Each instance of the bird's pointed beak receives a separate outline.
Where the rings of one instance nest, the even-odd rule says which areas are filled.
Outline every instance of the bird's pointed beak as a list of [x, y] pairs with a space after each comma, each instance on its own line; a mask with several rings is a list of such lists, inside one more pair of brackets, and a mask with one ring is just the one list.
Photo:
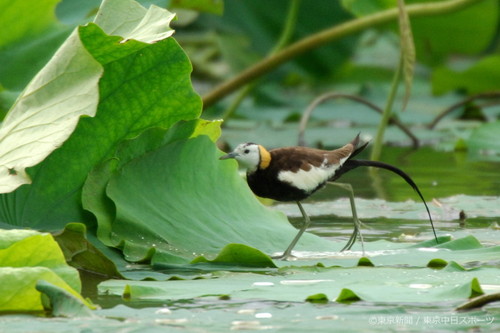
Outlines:
[[232, 153], [229, 153], [220, 157], [219, 160], [223, 160], [233, 158], [235, 158], [238, 154], [234, 152], [230, 152]]

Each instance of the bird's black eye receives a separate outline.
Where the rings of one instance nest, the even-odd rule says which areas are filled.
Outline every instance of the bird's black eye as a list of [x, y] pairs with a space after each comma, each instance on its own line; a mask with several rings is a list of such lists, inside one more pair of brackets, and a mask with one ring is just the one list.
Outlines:
[[251, 151], [249, 149], [245, 149], [244, 152], [246, 154], [247, 154]]

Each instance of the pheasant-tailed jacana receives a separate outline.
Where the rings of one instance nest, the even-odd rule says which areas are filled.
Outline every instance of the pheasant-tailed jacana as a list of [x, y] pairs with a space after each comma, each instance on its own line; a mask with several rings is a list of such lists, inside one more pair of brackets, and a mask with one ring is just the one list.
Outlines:
[[330, 182], [337, 180], [345, 173], [360, 166], [376, 167], [391, 171], [402, 177], [417, 193], [425, 205], [436, 241], [438, 242], [432, 219], [427, 205], [419, 189], [412, 179], [404, 172], [396, 167], [383, 162], [367, 160], [353, 160], [352, 158], [358, 154], [367, 146], [368, 142], [361, 144], [359, 136], [341, 148], [330, 151], [304, 147], [288, 147], [275, 149], [268, 151], [262, 146], [254, 143], [244, 143], [237, 146], [234, 151], [221, 157], [220, 160], [232, 158], [236, 159], [247, 171], [247, 182], [253, 193], [260, 197], [269, 198], [279, 201], [295, 201], [306, 221], [295, 238], [282, 255], [277, 258], [285, 259], [289, 257], [293, 248], [310, 223], [310, 219], [305, 212], [300, 202]]

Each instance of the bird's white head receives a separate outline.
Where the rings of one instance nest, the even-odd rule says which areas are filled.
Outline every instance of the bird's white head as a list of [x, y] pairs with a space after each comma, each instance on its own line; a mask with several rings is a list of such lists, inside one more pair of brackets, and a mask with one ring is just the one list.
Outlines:
[[265, 148], [260, 145], [253, 143], [241, 143], [230, 153], [219, 158], [222, 160], [225, 159], [234, 158], [239, 162], [241, 166], [247, 169], [247, 171], [251, 172], [255, 171], [259, 167], [263, 169], [269, 165], [270, 159], [270, 154]]

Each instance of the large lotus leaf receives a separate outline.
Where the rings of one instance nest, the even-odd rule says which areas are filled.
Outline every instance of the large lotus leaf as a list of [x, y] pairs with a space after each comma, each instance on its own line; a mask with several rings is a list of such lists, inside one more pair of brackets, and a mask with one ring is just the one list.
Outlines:
[[75, 289], [79, 291], [81, 287], [79, 277], [77, 271], [67, 265], [63, 254], [57, 243], [50, 234], [42, 234], [35, 232], [13, 229], [15, 230], [0, 230], [1, 238], [6, 239], [12, 239], [12, 244], [4, 243], [0, 252], [0, 267], [22, 267], [29, 266], [36, 267], [40, 266], [49, 268], [61, 276], [70, 285]]
[[64, 289], [44, 280], [39, 280], [36, 285], [36, 289], [46, 295], [49, 299], [51, 312], [53, 316], [72, 317], [89, 317], [94, 316], [87, 304], [77, 297]]
[[33, 166], [40, 162], [71, 135], [80, 117], [84, 115], [91, 116], [95, 115], [98, 102], [98, 81], [102, 73], [102, 68], [99, 64], [84, 48], [76, 30], [58, 51], [51, 62], [40, 71], [23, 92], [5, 118], [0, 129], [0, 193], [11, 192], [21, 185], [32, 182], [25, 172], [25, 168]]
[[76, 291], [71, 288], [62, 278], [51, 269], [44, 267], [0, 267], [0, 311], [27, 311], [42, 311], [44, 308], [40, 293], [36, 288], [36, 283], [40, 280], [45, 280], [72, 293], [75, 297], [79, 297], [83, 300]]
[[[169, 127], [179, 120], [196, 118], [202, 109], [199, 96], [193, 91], [189, 76], [192, 68], [184, 52], [173, 39], [169, 38], [150, 44], [108, 35], [95, 24], [80, 27], [72, 36], [79, 37], [73, 49], [68, 43], [62, 46], [87, 55], [88, 61], [97, 65], [95, 73], [88, 79], [93, 81], [83, 87], [92, 90], [84, 99], [92, 102], [91, 112], [97, 111], [96, 117], [80, 119], [78, 125], [68, 140], [41, 163], [28, 172], [34, 182], [31, 186], [23, 186], [13, 193], [3, 195], [1, 215], [4, 221], [16, 225], [29, 225], [36, 228], [59, 229], [68, 221], [86, 221], [81, 205], [81, 188], [89, 171], [102, 160], [111, 155], [122, 140], [135, 136], [151, 126]], [[164, 21], [152, 20], [153, 16], [149, 10], [139, 23], [125, 35], [147, 40], [157, 39], [159, 29], [149, 28], [172, 19], [167, 11], [154, 6], [153, 11], [161, 11], [164, 15]], [[54, 112], [41, 96], [39, 91], [34, 91], [33, 107], [46, 108], [43, 112]], [[65, 72], [64, 67], [60, 67], [54, 75], [53, 85], [61, 77], [66, 78], [72, 72]], [[65, 82], [70, 91], [81, 81], [79, 77]], [[47, 89], [43, 95], [53, 95], [56, 100], [60, 94], [59, 89]], [[110, 0], [104, 10], [113, 10], [112, 4], [119, 6], [123, 1]], [[66, 106], [65, 113], [82, 107], [78, 102]], [[5, 170], [10, 178], [14, 172], [21, 173], [7, 165]], [[101, 12], [97, 16], [113, 19], [112, 15]], [[52, 63], [58, 64], [59, 58], [53, 58]], [[86, 61], [79, 66], [88, 66]]]
[[362, 300], [376, 302], [425, 302], [464, 300], [484, 292], [479, 285], [498, 285], [498, 268], [483, 268], [472, 271], [461, 272], [423, 268], [358, 267], [352, 268], [303, 268], [293, 267], [288, 270], [282, 270], [283, 275], [266, 275], [250, 273], [228, 273], [219, 275], [216, 279], [169, 281], [136, 281], [114, 280], [105, 281], [99, 285], [99, 292], [115, 295], [123, 295], [126, 291], [127, 297], [162, 300], [174, 300], [201, 297], [208, 295], [227, 295], [236, 299], [260, 299], [276, 301], [302, 302], [309, 296], [322, 293], [334, 300], [340, 295], [345, 298], [345, 288], [349, 289]]
[[[118, 271], [116, 265], [109, 257], [109, 251], [104, 253], [90, 242], [87, 238], [85, 225], [80, 223], [71, 223], [65, 226], [64, 230], [54, 236], [54, 237], [64, 254], [67, 263], [81, 271], [111, 278], [122, 277]], [[100, 245], [97, 241], [96, 246]]]
[[27, 230], [2, 230], [2, 232], [0, 232], [0, 249], [2, 250], [7, 248], [15, 243], [24, 239], [31, 236], [39, 235], [39, 232], [34, 230], [30, 230], [26, 229]]
[[99, 25], [108, 35], [117, 35], [122, 37], [126, 40], [133, 39], [144, 42], [149, 43], [164, 39], [171, 36], [174, 31], [168, 26], [175, 15], [165, 10], [153, 5], [147, 10], [138, 3], [134, 1], [126, 1], [104, 0], [102, 4], [99, 12], [96, 16], [95, 23]]
[[[260, 204], [238, 173], [235, 161], [218, 161], [220, 153], [213, 142], [206, 136], [199, 136], [191, 139], [176, 141], [129, 162], [109, 182], [106, 193], [116, 206], [116, 219], [112, 225], [112, 235], [115, 242], [123, 242], [124, 254], [131, 260], [139, 260], [152, 254], [151, 249], [156, 251], [155, 256], [160, 256], [162, 260], [153, 258], [155, 262], [164, 261], [169, 262], [176, 257], [191, 259], [196, 255], [215, 255], [228, 243], [239, 243], [251, 246], [267, 253], [283, 251], [297, 232], [288, 222], [284, 215], [278, 212], [274, 212]], [[332, 243], [307, 233], [298, 244], [297, 249], [323, 250], [331, 248]]]
[[116, 171], [131, 160], [156, 149], [163, 145], [173, 142], [177, 140], [181, 140], [203, 134], [208, 135], [214, 142], [220, 135], [220, 121], [206, 121], [199, 119], [178, 123], [168, 130], [161, 128], [152, 128], [143, 132], [139, 137], [125, 141], [118, 147], [114, 157], [95, 167], [89, 175], [83, 188], [82, 199], [83, 207], [94, 214], [98, 221], [97, 235], [102, 242], [109, 246], [114, 246], [119, 245], [111, 240], [111, 226], [115, 216], [115, 210], [113, 202], [106, 195], [106, 187], [109, 180]]
[[88, 305], [78, 293], [82, 287], [77, 270], [67, 265], [63, 254], [57, 243], [50, 234], [44, 234], [36, 232], [23, 230], [0, 230], [1, 247], [0, 252], [0, 311], [32, 311], [43, 310], [42, 302], [39, 291], [35, 288], [38, 280], [43, 279], [61, 288]]

